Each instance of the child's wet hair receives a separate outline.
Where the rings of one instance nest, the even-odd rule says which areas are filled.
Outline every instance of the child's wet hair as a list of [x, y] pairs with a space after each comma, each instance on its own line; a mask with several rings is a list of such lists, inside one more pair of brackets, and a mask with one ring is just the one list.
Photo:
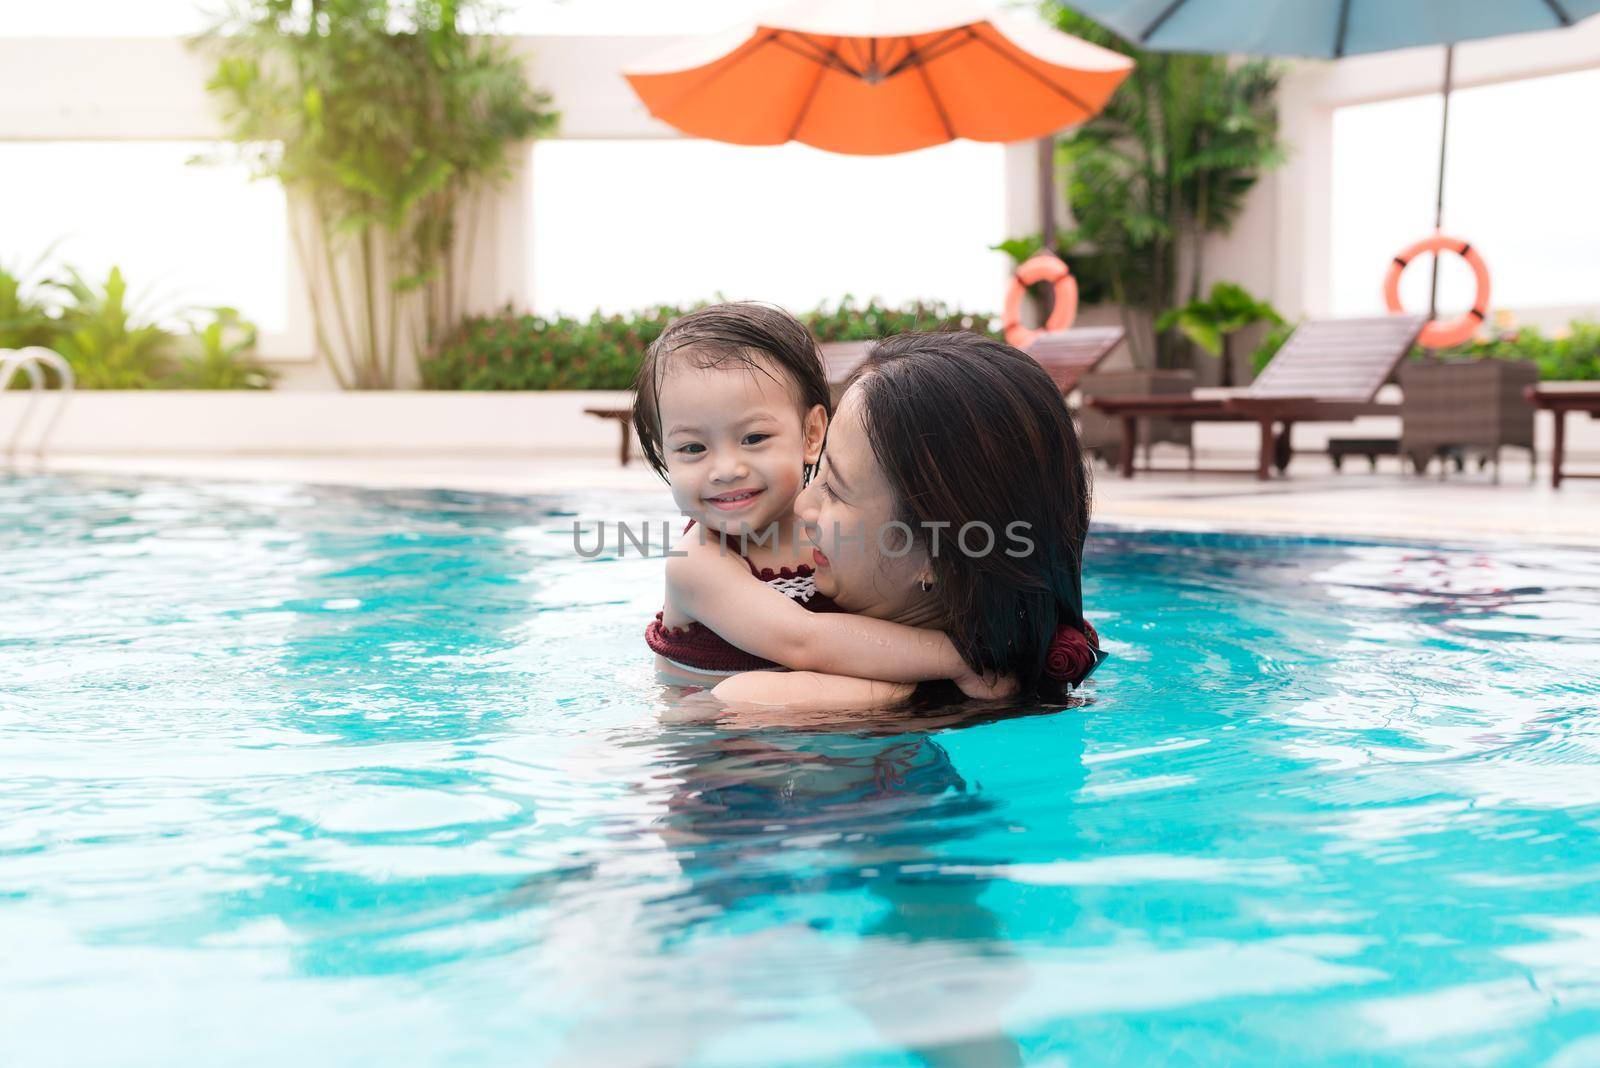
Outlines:
[[833, 406], [817, 340], [803, 323], [781, 308], [754, 302], [726, 302], [695, 310], [673, 321], [647, 350], [636, 378], [632, 423], [643, 457], [660, 476], [667, 478], [659, 408], [660, 387], [668, 366], [676, 359], [688, 361], [690, 366], [703, 369], [743, 368], [752, 373], [772, 375], [774, 366], [789, 377], [802, 416], [820, 403], [831, 416]]

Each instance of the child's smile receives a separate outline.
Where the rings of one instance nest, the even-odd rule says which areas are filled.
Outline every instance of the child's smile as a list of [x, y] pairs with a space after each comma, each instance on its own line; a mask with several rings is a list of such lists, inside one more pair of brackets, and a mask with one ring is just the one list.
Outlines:
[[725, 512], [734, 512], [746, 509], [754, 506], [759, 498], [765, 491], [761, 489], [746, 489], [717, 495], [705, 498], [706, 502], [716, 509]]

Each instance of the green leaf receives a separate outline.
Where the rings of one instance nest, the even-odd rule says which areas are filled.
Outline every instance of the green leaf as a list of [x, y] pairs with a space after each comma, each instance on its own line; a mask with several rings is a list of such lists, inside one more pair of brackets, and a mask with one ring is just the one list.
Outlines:
[[[1066, 5], [1048, 3], [1043, 11], [1060, 29], [1134, 58], [1134, 69], [1101, 113], [1058, 141], [1057, 157], [1075, 229], [1066, 251], [1077, 275], [1085, 252], [1093, 259], [1093, 272], [1105, 281], [1094, 295], [1132, 306], [1158, 320], [1177, 307], [1179, 276], [1194, 273], [1193, 257], [1208, 235], [1229, 230], [1261, 174], [1283, 162], [1274, 97], [1281, 74], [1277, 66], [1259, 61], [1234, 62], [1225, 56], [1184, 55], [1142, 51]], [[1165, 341], [1155, 358], [1169, 364], [1176, 350]], [[1233, 317], [1253, 321], [1268, 316], [1239, 308]], [[1170, 329], [1179, 323], [1175, 316], [1164, 320]]]
[[1222, 348], [1223, 330], [1221, 324], [1206, 312], [1189, 307], [1179, 311], [1177, 318], [1178, 329], [1188, 338], [1212, 356], [1220, 355]]
[[[507, 180], [511, 161], [527, 139], [551, 133], [558, 119], [549, 96], [530, 85], [523, 59], [493, 35], [498, 0], [235, 0], [227, 14], [198, 42], [217, 62], [208, 87], [219, 100], [230, 137], [242, 146], [271, 145], [251, 158], [256, 173], [274, 178], [316, 209], [318, 230], [341, 249], [379, 247], [389, 286], [350, 286], [317, 295], [318, 336], [339, 339], [350, 332], [343, 324], [385, 321], [399, 296], [425, 317], [424, 335], [441, 338], [452, 328], [440, 312], [461, 297], [447, 292], [458, 239], [454, 222], [471, 196]], [[347, 379], [381, 385], [379, 369], [395, 362], [370, 332], [327, 356]]]
[[1001, 251], [1009, 255], [1017, 264], [1021, 264], [1044, 248], [1043, 236], [1037, 235], [1028, 235], [1020, 238], [1010, 238], [988, 247], [992, 251]]

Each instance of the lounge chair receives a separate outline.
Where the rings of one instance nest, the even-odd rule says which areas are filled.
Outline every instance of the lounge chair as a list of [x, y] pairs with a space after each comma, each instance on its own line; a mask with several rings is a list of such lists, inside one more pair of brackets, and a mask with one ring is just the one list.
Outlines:
[[837, 405], [842, 395], [844, 385], [857, 368], [869, 357], [876, 341], [870, 340], [826, 342], [819, 345], [825, 372], [832, 396], [833, 403]]
[[1243, 392], [1229, 397], [1090, 397], [1090, 405], [1122, 421], [1121, 473], [1125, 479], [1134, 476], [1133, 451], [1139, 418], [1161, 417], [1186, 422], [1257, 422], [1260, 428], [1256, 477], [1270, 479], [1274, 465], [1282, 473], [1293, 455], [1290, 437], [1294, 422], [1345, 422], [1367, 415], [1398, 415], [1399, 405], [1377, 403], [1376, 395], [1414, 344], [1426, 320], [1421, 315], [1393, 315], [1373, 318], [1311, 321], [1299, 326], [1255, 382]]
[[[1064, 396], [1076, 388], [1080, 379], [1097, 368], [1125, 337], [1124, 329], [1112, 326], [1079, 328], [1040, 334], [1026, 350], [1049, 374]], [[870, 354], [874, 341], [826, 342], [820, 346], [829, 383], [834, 387], [836, 401], [841, 386]]]
[[1072, 392], [1084, 376], [1094, 371], [1125, 338], [1124, 328], [1113, 327], [1083, 327], [1040, 334], [1025, 351], [1043, 366], [1064, 396]]

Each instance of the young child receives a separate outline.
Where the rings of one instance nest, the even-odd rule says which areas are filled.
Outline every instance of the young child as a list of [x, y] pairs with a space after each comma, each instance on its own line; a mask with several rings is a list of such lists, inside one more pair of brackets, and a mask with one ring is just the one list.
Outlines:
[[832, 403], [816, 341], [804, 325], [781, 309], [753, 303], [723, 303], [675, 319], [647, 352], [637, 380], [633, 423], [644, 457], [671, 486], [674, 501], [691, 523], [667, 563], [665, 605], [645, 634], [663, 677], [677, 684], [712, 685], [727, 675], [777, 666], [893, 682], [952, 679], [975, 696], [987, 692], [944, 634], [842, 612], [814, 589], [811, 544], [794, 509], [796, 499], [820, 457]]

